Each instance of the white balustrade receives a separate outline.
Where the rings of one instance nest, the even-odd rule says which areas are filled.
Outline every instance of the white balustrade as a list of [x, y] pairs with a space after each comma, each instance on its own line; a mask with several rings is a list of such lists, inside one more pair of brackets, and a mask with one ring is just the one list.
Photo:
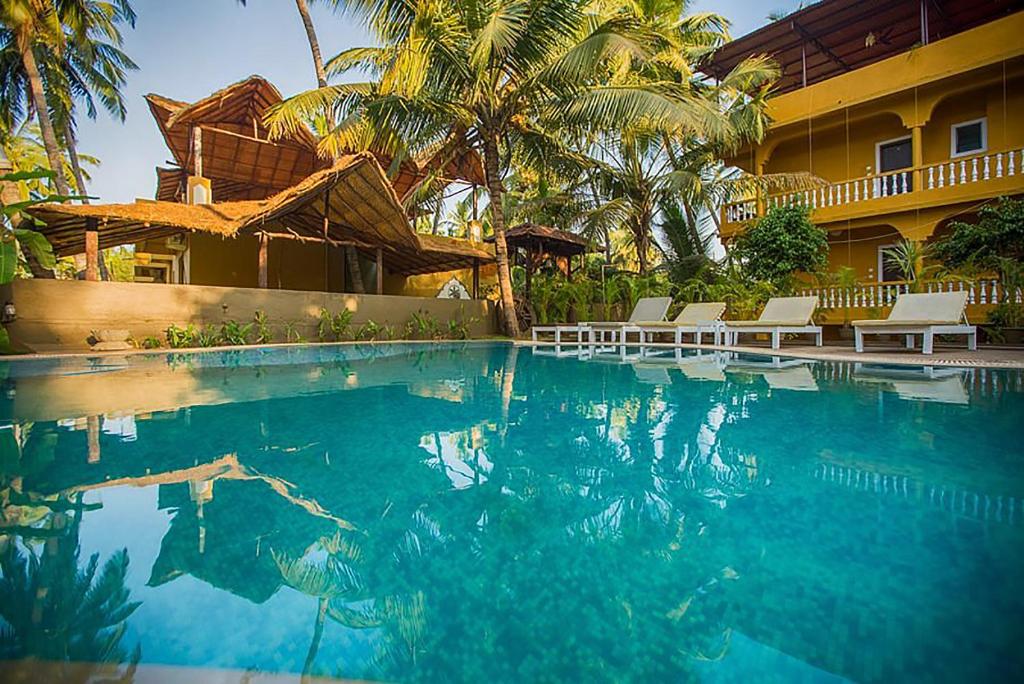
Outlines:
[[[764, 199], [767, 207], [781, 207], [803, 205], [815, 211], [877, 199], [897, 196], [918, 191], [928, 191], [987, 181], [1024, 174], [1024, 149], [1004, 151], [932, 164], [921, 169], [921, 188], [913, 187], [912, 170], [903, 170], [830, 184], [812, 189], [772, 195]], [[724, 212], [727, 223], [739, 223], [750, 221], [759, 215], [757, 201], [750, 199], [727, 204]]]

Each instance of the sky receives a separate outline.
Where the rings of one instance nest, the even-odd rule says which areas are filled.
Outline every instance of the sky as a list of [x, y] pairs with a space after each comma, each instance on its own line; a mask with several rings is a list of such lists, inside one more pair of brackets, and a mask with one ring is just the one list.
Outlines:
[[[124, 93], [128, 107], [127, 119], [122, 123], [101, 112], [95, 121], [84, 119], [79, 123], [79, 151], [98, 157], [101, 165], [90, 170], [89, 194], [104, 202], [132, 202], [136, 197], [153, 198], [156, 184], [155, 167], [166, 163], [171, 157], [142, 96], [152, 92], [189, 103], [255, 73], [273, 82], [285, 97], [316, 86], [309, 46], [293, 0], [249, 0], [244, 7], [234, 0], [134, 0], [138, 19], [135, 30], [126, 29], [124, 50], [138, 65], [140, 70], [130, 73]], [[797, 8], [797, 0], [775, 0], [769, 4], [756, 0], [695, 0], [692, 11], [716, 11], [733, 21], [732, 35], [736, 38], [764, 24], [770, 12]], [[333, 13], [313, 1], [311, 10], [325, 60], [346, 48], [372, 44], [369, 35], [354, 19]]]

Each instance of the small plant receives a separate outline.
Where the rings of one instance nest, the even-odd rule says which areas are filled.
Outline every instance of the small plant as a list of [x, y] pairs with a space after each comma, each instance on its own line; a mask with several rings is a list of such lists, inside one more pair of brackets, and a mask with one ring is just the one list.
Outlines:
[[165, 331], [165, 335], [168, 345], [172, 348], [186, 348], [195, 346], [197, 333], [195, 326], [191, 323], [183, 328], [172, 323]]
[[326, 342], [332, 329], [333, 318], [330, 312], [325, 308], [321, 308], [318, 316], [317, 335], [320, 342]]
[[418, 311], [413, 313], [410, 320], [406, 325], [406, 334], [408, 338], [423, 339], [436, 339], [440, 337], [440, 323], [429, 312], [423, 311]]
[[221, 338], [213, 328], [204, 328], [203, 330], [199, 331], [196, 337], [196, 342], [199, 347], [211, 347], [216, 346], [221, 343]]
[[472, 325], [478, 321], [475, 317], [466, 318], [464, 308], [460, 306], [459, 317], [448, 320], [447, 328], [448, 338], [454, 340], [465, 340], [470, 338], [470, 330]]
[[261, 310], [257, 310], [254, 315], [255, 335], [255, 344], [266, 344], [272, 342], [273, 338], [272, 330], [265, 311]]
[[379, 324], [371, 319], [361, 326], [356, 332], [356, 339], [370, 341], [375, 341], [379, 339], [385, 339], [388, 332], [393, 333], [393, 329], [388, 326]]
[[353, 316], [353, 312], [345, 307], [331, 318], [330, 329], [336, 341], [340, 341], [348, 334]]
[[286, 321], [284, 324], [285, 342], [291, 342], [300, 343], [304, 341], [298, 330], [298, 326], [296, 322], [292, 321]]
[[162, 341], [158, 337], [154, 336], [148, 336], [142, 339], [140, 344], [141, 348], [146, 349], [156, 349], [162, 347]]
[[227, 320], [222, 325], [220, 331], [220, 338], [226, 344], [235, 346], [246, 345], [251, 331], [254, 325], [253, 323], [242, 324], [234, 320]]

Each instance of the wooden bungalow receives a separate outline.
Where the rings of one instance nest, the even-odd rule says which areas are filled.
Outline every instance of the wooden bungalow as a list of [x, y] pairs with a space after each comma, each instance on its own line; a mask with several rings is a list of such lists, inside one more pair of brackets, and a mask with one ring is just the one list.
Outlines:
[[344, 156], [329, 168], [317, 171], [298, 184], [265, 199], [231, 201], [208, 204], [186, 204], [158, 200], [106, 205], [47, 204], [32, 208], [31, 213], [46, 224], [42, 229], [59, 255], [86, 253], [86, 280], [98, 280], [97, 250], [123, 244], [161, 245], [169, 251], [179, 248], [166, 282], [338, 292], [352, 291], [353, 276], [346, 272], [351, 262], [343, 257], [345, 248], [357, 251], [375, 287], [366, 289], [378, 294], [400, 294], [407, 276], [472, 268], [478, 287], [480, 266], [494, 261], [490, 253], [470, 242], [415, 234], [384, 172], [371, 153]]
[[272, 141], [263, 120], [268, 110], [283, 100], [276, 87], [261, 77], [253, 76], [191, 104], [150, 93], [146, 101], [172, 156], [173, 164], [158, 168], [155, 200], [139, 200], [131, 204], [91, 205], [43, 205], [30, 212], [47, 224], [42, 228], [59, 256], [86, 253], [86, 280], [98, 279], [96, 250], [124, 244], [135, 244], [135, 281], [334, 292], [404, 294], [409, 276], [465, 270], [464, 278], [473, 282], [473, 297], [479, 296], [480, 268], [492, 269], [493, 256], [483, 246], [466, 241], [415, 234], [402, 202], [425, 183], [483, 183], [483, 170], [475, 153], [442, 144], [423, 160], [393, 160], [367, 152], [343, 156], [332, 163], [318, 153], [316, 138], [306, 130]]

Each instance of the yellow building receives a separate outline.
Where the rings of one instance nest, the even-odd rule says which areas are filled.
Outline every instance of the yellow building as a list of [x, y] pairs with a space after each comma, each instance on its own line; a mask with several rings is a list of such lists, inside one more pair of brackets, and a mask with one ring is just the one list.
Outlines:
[[[780, 192], [742, 199], [722, 207], [721, 236], [726, 245], [770, 206], [802, 202], [812, 208], [812, 219], [829, 232], [830, 269], [852, 266], [860, 283], [850, 303], [857, 307], [885, 307], [905, 286], [882, 253], [900, 240], [933, 241], [946, 233], [949, 221], [969, 219], [981, 205], [1000, 196], [1024, 194], [1024, 3], [1013, 0], [945, 0], [822, 0], [723, 47], [714, 57], [709, 71], [724, 75], [749, 54], [766, 54], [776, 59], [783, 73], [769, 107], [772, 125], [762, 144], [741, 150], [730, 162], [752, 175], [810, 172], [824, 184], [801, 192]], [[948, 288], [971, 287], [974, 307], [991, 302], [997, 283], [988, 280], [973, 284], [943, 284]], [[844, 295], [819, 289], [825, 308], [840, 309]]]

